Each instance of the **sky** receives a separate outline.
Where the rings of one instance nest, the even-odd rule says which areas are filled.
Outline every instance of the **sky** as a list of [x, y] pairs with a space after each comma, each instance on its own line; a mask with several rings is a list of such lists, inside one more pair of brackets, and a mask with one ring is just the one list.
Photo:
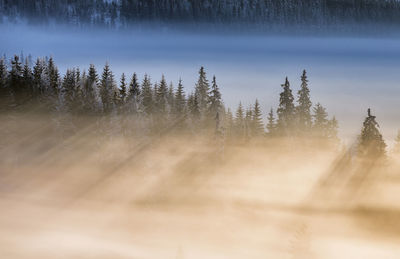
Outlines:
[[324, 36], [326, 37], [304, 37], [219, 34], [194, 34], [161, 30], [145, 31], [141, 30], [121, 31], [93, 31], [67, 30], [63, 28], [44, 28], [20, 26], [1, 25], [2, 37], [0, 44], [0, 52], [8, 57], [23, 52], [25, 56], [30, 54], [34, 57], [53, 56], [62, 74], [68, 68], [77, 66], [86, 70], [92, 62], [100, 72], [107, 61], [118, 78], [124, 71], [129, 78], [134, 71], [142, 78], [145, 73], [150, 75], [153, 82], [160, 80], [162, 74], [176, 85], [178, 79], [182, 78], [187, 93], [193, 90], [199, 68], [205, 66], [209, 81], [216, 75], [226, 106], [234, 110], [240, 101], [246, 106], [253, 104], [256, 98], [260, 101], [265, 117], [271, 107], [276, 108], [284, 79], [288, 75], [294, 94], [299, 90], [301, 70], [306, 69], [309, 77], [312, 101], [319, 102], [326, 107], [330, 115], [335, 115], [339, 121], [340, 135], [347, 142], [354, 140], [360, 129], [369, 106], [381, 125], [382, 132], [389, 143], [393, 140], [400, 126], [399, 102], [397, 97], [400, 93], [400, 38], [367, 38]]

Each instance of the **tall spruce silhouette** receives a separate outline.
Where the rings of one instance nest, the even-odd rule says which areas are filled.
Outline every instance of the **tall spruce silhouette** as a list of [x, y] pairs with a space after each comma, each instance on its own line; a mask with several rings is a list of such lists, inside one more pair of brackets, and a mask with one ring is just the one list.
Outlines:
[[310, 99], [310, 91], [308, 87], [308, 81], [307, 77], [306, 70], [303, 70], [303, 73], [301, 77], [301, 88], [298, 92], [298, 106], [296, 107], [297, 125], [298, 123], [297, 128], [301, 136], [302, 135], [303, 135], [310, 131], [312, 125], [311, 110], [312, 103]]
[[263, 135], [264, 131], [264, 126], [262, 118], [262, 112], [258, 100], [256, 99], [252, 114], [252, 130], [253, 136], [258, 136]]
[[266, 127], [268, 131], [268, 136], [273, 136], [275, 133], [276, 129], [276, 125], [274, 113], [273, 108], [271, 108], [267, 118], [267, 123]]
[[374, 158], [378, 158], [384, 156], [386, 153], [386, 145], [380, 132], [379, 131], [379, 125], [376, 121], [376, 116], [371, 115], [371, 111], [372, 110], [368, 109], [368, 113], [366, 118], [365, 118], [359, 139], [358, 154], [363, 157]]
[[216, 115], [220, 110], [222, 107], [222, 103], [221, 94], [218, 87], [215, 76], [213, 76], [211, 91], [210, 90], [208, 103], [209, 101], [208, 107], [208, 111], [211, 118], [216, 116]]
[[197, 101], [199, 104], [200, 111], [202, 116], [207, 114], [206, 113], [209, 100], [208, 101], [209, 96], [208, 96], [210, 88], [209, 83], [207, 79], [206, 74], [204, 67], [201, 67], [199, 71], [199, 77], [195, 87], [195, 94], [197, 98]]
[[286, 76], [285, 83], [281, 85], [283, 88], [283, 90], [280, 95], [280, 99], [279, 106], [277, 110], [278, 117], [277, 126], [277, 133], [280, 135], [290, 135], [293, 131], [294, 127], [295, 109], [294, 103], [294, 99], [288, 78]]

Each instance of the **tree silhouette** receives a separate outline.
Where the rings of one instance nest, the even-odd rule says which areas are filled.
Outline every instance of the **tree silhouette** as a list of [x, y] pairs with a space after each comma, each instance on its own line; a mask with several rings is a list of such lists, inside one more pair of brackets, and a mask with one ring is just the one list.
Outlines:
[[283, 90], [280, 95], [280, 99], [279, 106], [277, 110], [278, 117], [277, 126], [277, 133], [281, 135], [289, 135], [292, 133], [294, 126], [294, 118], [295, 112], [294, 99], [288, 78], [286, 76], [285, 83], [281, 85], [283, 88]]
[[368, 114], [363, 123], [363, 128], [362, 126], [361, 134], [359, 138], [358, 153], [361, 157], [378, 158], [384, 156], [386, 152], [386, 145], [380, 132], [379, 131], [379, 125], [376, 121], [376, 116], [371, 116], [371, 111], [372, 110], [368, 109]]

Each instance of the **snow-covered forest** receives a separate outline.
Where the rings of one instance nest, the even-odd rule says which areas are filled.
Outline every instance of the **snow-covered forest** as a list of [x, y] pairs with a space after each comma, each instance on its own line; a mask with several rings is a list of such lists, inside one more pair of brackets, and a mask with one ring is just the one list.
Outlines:
[[62, 0], [58, 1], [50, 0], [33, 1], [27, 0], [0, 0], [0, 12], [1, 20], [11, 22], [24, 21], [30, 24], [64, 23], [82, 26], [93, 25], [112, 27], [128, 27], [137, 23], [147, 22], [188, 23], [227, 24], [240, 24], [261, 25], [261, 29], [273, 26], [307, 26], [317, 30], [329, 27], [352, 25], [373, 26], [391, 26], [400, 24], [400, 2], [395, 0], [287, 0], [283, 1], [279, 0], [187, 0], [182, 1], [166, 0], [117, 0], [113, 1], [95, 0]]

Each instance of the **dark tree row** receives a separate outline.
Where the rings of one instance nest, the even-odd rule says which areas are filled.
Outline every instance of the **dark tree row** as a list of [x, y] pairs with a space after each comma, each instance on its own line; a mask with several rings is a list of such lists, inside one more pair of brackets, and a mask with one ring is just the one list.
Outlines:
[[336, 140], [338, 126], [336, 118], [329, 119], [325, 108], [318, 103], [313, 108], [310, 98], [310, 93], [306, 71], [301, 75], [301, 87], [297, 94], [297, 105], [287, 78], [283, 86], [276, 118], [272, 109], [266, 118], [268, 124], [264, 125], [264, 118], [258, 99], [253, 106], [246, 109], [240, 103], [234, 117], [230, 109], [225, 109], [215, 75], [210, 83], [202, 66], [199, 71], [199, 76], [193, 92], [186, 94], [181, 80], [179, 80], [176, 88], [163, 77], [157, 82], [153, 82], [147, 74], [141, 81], [134, 72], [129, 78], [123, 73], [118, 83], [107, 63], [99, 75], [94, 65], [90, 65], [88, 70], [81, 72], [79, 68], [68, 69], [62, 78], [52, 58], [37, 59], [31, 68], [30, 58], [24, 58], [16, 55], [8, 62], [4, 59], [0, 59], [0, 74], [1, 108], [6, 110], [15, 109], [23, 109], [28, 105], [32, 105], [45, 112], [49, 112], [74, 115], [99, 115], [105, 117], [117, 117], [124, 120], [122, 124], [130, 124], [134, 129], [138, 126], [152, 132], [161, 132], [168, 128], [179, 130], [189, 129], [193, 132], [212, 131], [224, 136], [246, 138], [257, 136], [282, 137], [292, 136], [307, 137], [315, 137]]
[[382, 24], [400, 24], [400, 2], [395, 0], [265, 0], [164, 0], [116, 0], [112, 1], [98, 0], [42, 0], [38, 1], [24, 0], [0, 0], [0, 14], [4, 20], [16, 21], [17, 18], [25, 19], [30, 23], [41, 23], [56, 22], [83, 25], [129, 26], [138, 22], [178, 22], [237, 23], [261, 24], [265, 26], [276, 25], [312, 25], [316, 28], [332, 25], [340, 25], [357, 24], [361, 25]]

